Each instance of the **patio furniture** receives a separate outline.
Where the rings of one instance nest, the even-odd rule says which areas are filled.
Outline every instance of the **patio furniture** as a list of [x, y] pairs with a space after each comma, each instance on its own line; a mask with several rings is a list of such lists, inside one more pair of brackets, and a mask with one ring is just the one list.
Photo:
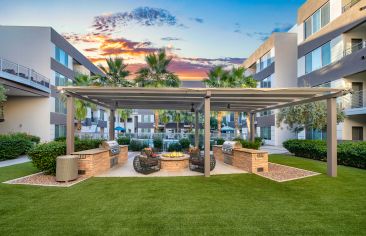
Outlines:
[[140, 155], [135, 156], [133, 162], [133, 166], [136, 172], [144, 174], [148, 174], [159, 171], [161, 167], [161, 163], [158, 157], [155, 153], [153, 153], [152, 149], [144, 149]]
[[[196, 147], [189, 149], [190, 156], [189, 161], [189, 167], [191, 171], [195, 171], [199, 172], [204, 173], [204, 157], [201, 153], [200, 149]], [[216, 164], [216, 161], [213, 155], [210, 155], [210, 171], [211, 171], [215, 168]]]

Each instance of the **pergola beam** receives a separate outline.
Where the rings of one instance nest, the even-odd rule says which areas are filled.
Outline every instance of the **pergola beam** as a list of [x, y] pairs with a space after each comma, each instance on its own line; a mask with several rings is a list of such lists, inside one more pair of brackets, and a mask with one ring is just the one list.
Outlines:
[[66, 120], [66, 154], [69, 155], [74, 152], [74, 144], [75, 136], [74, 138], [75, 133], [74, 116], [74, 100], [75, 100], [73, 96], [67, 95], [66, 100], [66, 107], [67, 111]]
[[336, 111], [336, 98], [332, 97], [334, 98], [328, 98], [327, 101], [327, 174], [332, 177], [336, 177], [337, 175], [337, 133], [336, 128], [337, 116]]

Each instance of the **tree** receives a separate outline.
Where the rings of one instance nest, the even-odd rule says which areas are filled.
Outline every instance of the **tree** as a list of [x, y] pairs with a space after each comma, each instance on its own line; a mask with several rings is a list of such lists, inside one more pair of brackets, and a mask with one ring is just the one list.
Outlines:
[[170, 113], [174, 122], [176, 122], [177, 127], [176, 125], [177, 133], [179, 133], [180, 132], [179, 125], [183, 119], [183, 116], [181, 111], [171, 111]]
[[[135, 82], [138, 87], [156, 87], [154, 88], [163, 87], [180, 87], [180, 80], [178, 76], [168, 70], [168, 67], [171, 62], [172, 58], [167, 56], [165, 50], [162, 49], [157, 52], [146, 55], [145, 60], [148, 65], [138, 70], [137, 75]], [[155, 109], [154, 113], [155, 127], [155, 131], [158, 131], [159, 112]]]
[[[209, 87], [220, 88], [255, 88], [257, 85], [257, 81], [250, 77], [245, 76], [245, 68], [241, 67], [236, 68], [234, 67], [229, 71], [225, 70], [222, 66], [216, 66], [208, 72], [208, 78], [204, 79], [204, 83]], [[225, 114], [221, 111], [217, 112], [218, 132], [218, 136], [221, 137], [221, 132], [222, 116]], [[235, 133], [238, 134], [239, 132], [239, 113], [234, 111], [234, 119]], [[249, 119], [247, 119], [247, 126], [249, 123]]]
[[[327, 125], [327, 106], [325, 101], [318, 101], [320, 102], [315, 102], [283, 108], [278, 111], [277, 116], [277, 126], [280, 127], [281, 123], [287, 124], [289, 129], [293, 131], [293, 132], [297, 132], [305, 128], [305, 130], [311, 129], [324, 130]], [[345, 117], [344, 113], [340, 106], [337, 106], [337, 124], [343, 121]]]
[[169, 112], [165, 110], [160, 110], [158, 111], [159, 113], [159, 117], [160, 121], [164, 124], [164, 132], [166, 129], [166, 125], [170, 120]]
[[97, 76], [93, 77], [94, 83], [92, 84], [99, 86], [125, 87], [130, 87], [135, 86], [133, 82], [126, 79], [130, 74], [130, 71], [127, 70], [127, 66], [128, 65], [124, 64], [123, 58], [119, 57], [114, 57], [116, 58], [110, 58], [106, 59], [107, 67], [102, 66], [104, 65], [99, 65], [100, 69], [107, 75], [105, 76]]
[[124, 124], [125, 132], [127, 132], [127, 119], [132, 115], [133, 111], [132, 109], [118, 109], [117, 111], [121, 119], [122, 118], [124, 120]]
[[[96, 105], [92, 103], [79, 99], [75, 99], [75, 105], [74, 103], [75, 109], [75, 117], [77, 121], [77, 130], [80, 131], [82, 126], [81, 123], [87, 116], [87, 109], [89, 108], [92, 110], [96, 110]], [[89, 76], [81, 74], [75, 76], [74, 81], [74, 85], [79, 86], [89, 86], [93, 83], [93, 79]]]

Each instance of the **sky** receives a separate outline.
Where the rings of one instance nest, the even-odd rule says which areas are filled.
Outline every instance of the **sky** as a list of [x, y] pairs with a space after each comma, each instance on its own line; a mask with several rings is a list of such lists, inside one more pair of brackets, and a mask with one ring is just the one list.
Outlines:
[[235, 65], [240, 65], [259, 45], [265, 41], [272, 32], [281, 32], [286, 31], [293, 26], [296, 21], [297, 10], [306, 0], [30, 0], [0, 0], [0, 25], [51, 26], [62, 35], [96, 65], [105, 63], [105, 58], [112, 57], [123, 57], [129, 69], [133, 72], [144, 65], [144, 58], [147, 54], [155, 52], [161, 48], [165, 48], [167, 52], [173, 59], [169, 69], [174, 72], [183, 80], [200, 80], [204, 78], [208, 70], [216, 65], [223, 65], [229, 68]]

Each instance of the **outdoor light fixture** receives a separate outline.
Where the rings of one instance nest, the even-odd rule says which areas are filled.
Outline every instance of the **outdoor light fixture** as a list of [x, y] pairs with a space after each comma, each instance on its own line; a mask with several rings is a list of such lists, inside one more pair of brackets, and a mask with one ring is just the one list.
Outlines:
[[192, 102], [191, 107], [191, 112], [195, 112], [194, 105]]
[[229, 110], [231, 108], [230, 104], [228, 104], [227, 107]]

